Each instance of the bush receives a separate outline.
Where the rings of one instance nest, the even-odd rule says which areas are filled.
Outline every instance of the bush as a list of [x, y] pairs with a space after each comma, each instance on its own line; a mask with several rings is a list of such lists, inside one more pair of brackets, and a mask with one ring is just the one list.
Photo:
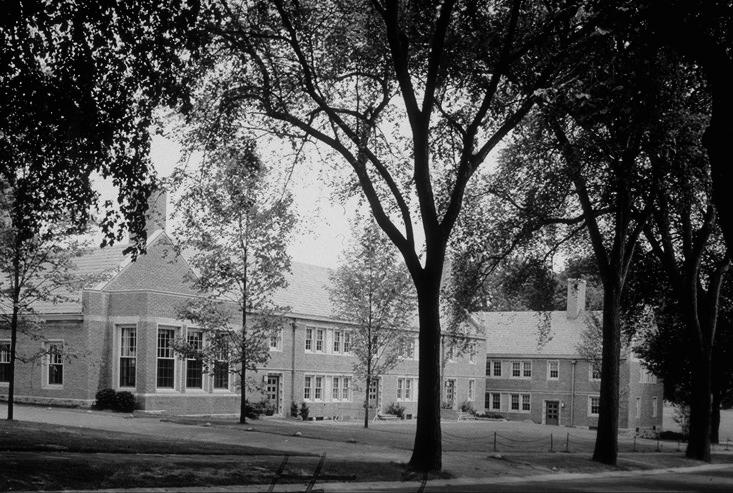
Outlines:
[[114, 408], [116, 411], [129, 413], [133, 412], [136, 406], [136, 401], [134, 396], [131, 392], [127, 391], [121, 391], [116, 394]]
[[260, 416], [264, 414], [266, 415], [270, 415], [274, 414], [274, 406], [270, 404], [268, 400], [264, 399], [258, 402], [252, 403], [245, 399], [245, 416], [250, 419], [259, 419]]
[[658, 436], [661, 440], [677, 440], [682, 441], [685, 439], [683, 434], [679, 432], [676, 432], [667, 430], [659, 433]]
[[490, 411], [485, 412], [476, 416], [480, 417], [494, 419], [502, 419], [505, 417], [499, 413]]
[[393, 402], [386, 409], [386, 413], [396, 415], [402, 419], [404, 419], [404, 417], [405, 407]]
[[116, 392], [114, 389], [107, 388], [99, 390], [96, 394], [95, 399], [94, 408], [102, 410], [103, 409], [115, 409], [116, 405]]
[[299, 412], [300, 416], [304, 421], [308, 419], [309, 415], [309, 409], [308, 405], [304, 402], [302, 402], [300, 407], [300, 411]]
[[673, 404], [674, 410], [673, 420], [679, 425], [682, 431], [682, 435], [686, 438], [689, 434], [689, 425], [690, 411], [689, 406], [684, 405], [675, 403]]
[[292, 401], [290, 407], [290, 416], [296, 418], [298, 417], [298, 406], [296, 402]]
[[471, 401], [466, 400], [461, 404], [460, 408], [461, 412], [468, 413], [469, 413], [475, 416], [476, 412]]
[[441, 404], [441, 409], [453, 409], [453, 403], [449, 401], [443, 401]]

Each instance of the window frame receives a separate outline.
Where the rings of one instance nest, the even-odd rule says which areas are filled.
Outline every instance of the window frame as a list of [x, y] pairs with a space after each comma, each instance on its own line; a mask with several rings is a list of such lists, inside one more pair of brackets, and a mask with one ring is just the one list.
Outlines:
[[657, 418], [658, 416], [658, 400], [657, 396], [653, 396], [651, 400], [652, 402], [652, 413], [651, 417], [653, 418]]
[[475, 398], [475, 379], [469, 379], [468, 381], [467, 396], [467, 400], [470, 402], [474, 402]]
[[[12, 341], [9, 339], [0, 339], [0, 347], [7, 345], [7, 351], [0, 350], [0, 365], [7, 365], [7, 369], [1, 373], [7, 372], [7, 380], [0, 380], [0, 387], [9, 386], [10, 378], [11, 356], [11, 345]], [[3, 361], [3, 354], [7, 359], [7, 361]]]
[[[278, 327], [278, 328], [274, 330], [272, 334], [268, 338], [268, 350], [275, 352], [283, 352], [283, 331], [282, 327]], [[273, 340], [275, 341], [275, 345], [272, 344]]]
[[[136, 324], [132, 325], [127, 325], [123, 324], [117, 326], [118, 332], [118, 339], [119, 343], [117, 363], [117, 377], [116, 381], [118, 389], [137, 389], [137, 369], [138, 371], [137, 358], [138, 340], [137, 336], [138, 328]], [[128, 385], [129, 380], [125, 380], [125, 384], [123, 386], [123, 359], [131, 363], [132, 370], [132, 385]], [[126, 331], [131, 331], [133, 337], [127, 337], [127, 343], [133, 341], [135, 345], [125, 344], [125, 337]], [[129, 377], [129, 366], [125, 373], [125, 377]]]
[[[560, 376], [560, 360], [547, 360], [547, 380], [558, 381], [560, 380], [559, 376]], [[553, 364], [556, 365], [555, 371], [557, 376], [552, 377], [553, 367], [552, 369]]]
[[596, 374], [596, 366], [593, 361], [589, 361], [589, 381], [592, 382], [600, 382], [601, 380], [601, 368], [598, 368], [597, 371], [598, 376], [597, 379], [594, 375]]
[[[175, 326], [160, 324], [157, 329], [156, 338], [156, 385], [155, 387], [156, 391], [177, 391], [177, 368], [175, 352], [171, 344], [180, 328]], [[171, 387], [160, 385], [161, 379], [161, 360], [168, 361], [172, 369], [171, 382]], [[170, 337], [168, 340], [168, 346], [164, 348], [160, 347], [161, 339], [161, 334], [163, 331], [170, 332]], [[161, 350], [166, 354], [171, 354], [168, 356], [161, 356]]]
[[303, 400], [309, 402], [313, 401], [313, 381], [314, 375], [304, 375], [303, 396]]
[[[51, 339], [43, 342], [45, 353], [43, 359], [43, 369], [42, 388], [57, 390], [64, 388], [65, 377], [63, 353], [64, 341], [61, 339]], [[51, 383], [51, 375], [52, 367], [60, 367], [60, 383]], [[60, 346], [60, 350], [53, 350], [52, 348], [56, 347]]]
[[[204, 373], [203, 362], [199, 359], [186, 357], [185, 362], [185, 388], [199, 391], [203, 391], [205, 386], [204, 379]], [[188, 345], [192, 344], [191, 337], [197, 335], [199, 340], [198, 341], [197, 348], [199, 351], [203, 350], [204, 344], [204, 334], [202, 330], [197, 328], [187, 328], [186, 333], [186, 341]], [[189, 385], [189, 382], [191, 370], [190, 366], [193, 362], [198, 368], [198, 375], [193, 375], [198, 378], [200, 382], [200, 386], [193, 386]]]
[[314, 352], [314, 346], [313, 342], [314, 340], [313, 335], [314, 327], [305, 327], [304, 350], [306, 352]]
[[[502, 394], [498, 392], [490, 392], [491, 398], [491, 408], [489, 409], [499, 411], [501, 410], [502, 400]], [[499, 397], [496, 400], [495, 397]]]
[[[503, 360], [491, 359], [488, 360], [489, 364], [489, 371], [487, 376], [491, 378], [503, 378]], [[497, 368], [499, 369], [499, 374], [496, 373]]]
[[[600, 406], [600, 396], [598, 395], [589, 395], [588, 398], [588, 417], [597, 417], [599, 416]], [[597, 406], [592, 405], [594, 400], [597, 400], [598, 402]], [[598, 412], [593, 412], [594, 407], [598, 407]]]

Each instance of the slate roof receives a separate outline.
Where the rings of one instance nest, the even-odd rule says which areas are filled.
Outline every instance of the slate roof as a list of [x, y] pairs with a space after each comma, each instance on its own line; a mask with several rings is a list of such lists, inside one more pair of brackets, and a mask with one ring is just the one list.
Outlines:
[[566, 311], [541, 312], [527, 312], [477, 312], [472, 314], [475, 320], [483, 329], [486, 337], [488, 354], [535, 356], [558, 356], [579, 357], [576, 349], [580, 342], [581, 335], [592, 321], [591, 313], [585, 312], [575, 319], [568, 318]]
[[274, 303], [281, 306], [289, 306], [291, 314], [306, 315], [327, 318], [332, 318], [332, 306], [327, 288], [330, 282], [329, 276], [333, 269], [293, 261], [291, 267], [292, 273], [289, 277], [289, 284], [286, 289], [276, 293], [273, 297]]

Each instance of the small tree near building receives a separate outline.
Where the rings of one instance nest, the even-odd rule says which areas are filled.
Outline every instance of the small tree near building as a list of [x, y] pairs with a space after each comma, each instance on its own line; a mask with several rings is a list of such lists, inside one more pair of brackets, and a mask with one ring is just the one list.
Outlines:
[[413, 325], [414, 305], [414, 292], [410, 277], [390, 241], [371, 221], [360, 234], [357, 242], [346, 252], [345, 259], [332, 276], [330, 295], [334, 308], [334, 316], [340, 319], [351, 321], [357, 326], [351, 333], [351, 351], [356, 358], [353, 371], [365, 384], [365, 405], [364, 428], [368, 427], [371, 385], [382, 375], [396, 366], [402, 356], [414, 355], [415, 340], [414, 335], [404, 329]]
[[[193, 282], [201, 296], [180, 307], [179, 316], [190, 321], [200, 328], [175, 344], [175, 349], [187, 358], [192, 377], [203, 372], [213, 372], [215, 386], [227, 387], [229, 374], [238, 374], [241, 388], [240, 424], [246, 422], [247, 371], [255, 371], [269, 360], [270, 338], [278, 338], [282, 323], [280, 314], [287, 308], [274, 305], [272, 295], [287, 286], [286, 274], [290, 271], [290, 258], [286, 251], [296, 219], [291, 209], [292, 199], [289, 194], [273, 194], [267, 183], [267, 171], [256, 153], [254, 141], [232, 139], [230, 144], [210, 149], [197, 170], [189, 171], [184, 168], [177, 170], [172, 178], [173, 186], [183, 191], [176, 207], [182, 221], [176, 235], [179, 239], [178, 248], [183, 251], [197, 275]], [[238, 313], [239, 323], [233, 323], [235, 313]]]

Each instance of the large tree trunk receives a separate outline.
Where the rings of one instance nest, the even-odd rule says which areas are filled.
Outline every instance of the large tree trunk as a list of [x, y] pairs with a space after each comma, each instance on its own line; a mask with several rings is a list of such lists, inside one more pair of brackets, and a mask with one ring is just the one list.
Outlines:
[[615, 465], [617, 461], [618, 449], [619, 384], [620, 336], [620, 289], [616, 286], [606, 287], [604, 289], [603, 323], [602, 330], [603, 338], [601, 381], [599, 418], [593, 460], [606, 464]]
[[11, 338], [10, 359], [9, 384], [8, 389], [7, 420], [11, 422], [14, 418], [14, 403], [15, 381], [15, 369], [17, 360], [16, 356], [17, 348], [18, 316], [18, 305], [16, 301], [14, 305], [11, 322]]
[[418, 471], [439, 471], [442, 467], [442, 456], [440, 410], [440, 339], [441, 335], [439, 309], [440, 270], [436, 275], [417, 286], [419, 324], [419, 357], [418, 412], [416, 433], [412, 456], [409, 462], [409, 468]]
[[693, 369], [693, 383], [690, 407], [690, 428], [686, 456], [690, 458], [710, 462], [711, 458], [710, 451], [712, 388], [711, 382], [712, 372], [710, 348], [701, 348], [694, 352]]
[[712, 444], [720, 444], [719, 432], [720, 422], [721, 417], [720, 413], [721, 405], [721, 394], [719, 389], [714, 389], [712, 396], [711, 425], [710, 439]]
[[366, 383], [364, 406], [365, 415], [364, 416], [364, 428], [368, 428], [369, 418], [369, 394], [371, 382], [371, 378], [369, 372], [367, 372]]

